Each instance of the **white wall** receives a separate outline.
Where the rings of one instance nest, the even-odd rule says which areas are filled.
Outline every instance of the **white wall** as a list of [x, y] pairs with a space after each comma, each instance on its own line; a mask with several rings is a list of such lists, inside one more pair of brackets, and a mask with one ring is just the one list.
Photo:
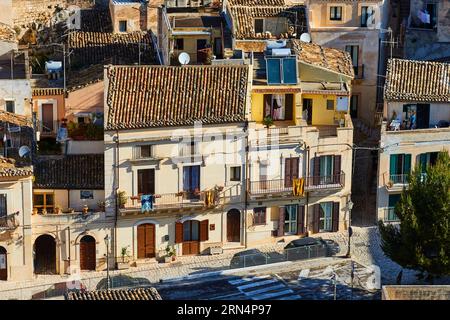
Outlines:
[[71, 140], [67, 141], [67, 154], [102, 154], [104, 151], [104, 142], [102, 141], [82, 141]]
[[[1, 79], [0, 82], [0, 98], [7, 100], [15, 100], [15, 113], [21, 115], [32, 116], [31, 107], [32, 109], [31, 103], [32, 93], [31, 86], [28, 80], [5, 80]], [[6, 105], [4, 104], [0, 106], [1, 109], [6, 111]]]

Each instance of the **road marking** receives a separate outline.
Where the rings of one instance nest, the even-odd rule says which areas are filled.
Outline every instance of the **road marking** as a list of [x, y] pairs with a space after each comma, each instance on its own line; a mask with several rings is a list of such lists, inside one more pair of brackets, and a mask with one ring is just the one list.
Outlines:
[[289, 289], [287, 289], [287, 290], [270, 293], [263, 294], [255, 296], [251, 296], [251, 299], [254, 300], [258, 300], [269, 299], [280, 296], [289, 294], [294, 293], [293, 290]]
[[283, 284], [276, 284], [271, 286], [270, 286], [260, 289], [250, 291], [244, 292], [246, 291], [242, 292], [247, 295], [257, 295], [261, 293], [267, 292], [268, 291], [272, 291], [278, 289], [285, 288], [285, 285]]
[[267, 276], [249, 277], [251, 278], [245, 277], [247, 278], [242, 278], [235, 280], [231, 280], [227, 281], [232, 285], [235, 285], [251, 281], [255, 280], [264, 279], [270, 278], [270, 275], [265, 275]]
[[289, 295], [291, 296], [287, 296], [275, 299], [276, 300], [297, 300], [301, 299], [301, 296], [297, 295]]
[[267, 280], [259, 281], [255, 282], [251, 282], [251, 283], [236, 287], [239, 289], [237, 290], [240, 290], [246, 289], [250, 288], [264, 285], [276, 282], [278, 282], [278, 280], [276, 279], [271, 279]]

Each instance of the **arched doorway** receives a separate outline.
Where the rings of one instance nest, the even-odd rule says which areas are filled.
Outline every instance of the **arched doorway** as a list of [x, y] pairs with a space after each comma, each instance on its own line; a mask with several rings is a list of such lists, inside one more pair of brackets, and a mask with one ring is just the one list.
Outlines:
[[46, 234], [40, 236], [35, 240], [34, 247], [34, 270], [35, 274], [56, 274], [56, 244], [55, 239], [51, 236]]
[[137, 230], [137, 243], [138, 259], [151, 258], [155, 257], [155, 224], [145, 223], [138, 225]]
[[7, 264], [7, 250], [3, 247], [0, 246], [0, 281], [6, 281], [8, 276], [8, 274], [7, 269], [8, 271]]
[[230, 242], [240, 242], [240, 211], [236, 209], [232, 209], [227, 212], [227, 241]]
[[80, 269], [83, 270], [96, 270], [96, 240], [92, 236], [86, 235], [81, 238], [80, 243]]

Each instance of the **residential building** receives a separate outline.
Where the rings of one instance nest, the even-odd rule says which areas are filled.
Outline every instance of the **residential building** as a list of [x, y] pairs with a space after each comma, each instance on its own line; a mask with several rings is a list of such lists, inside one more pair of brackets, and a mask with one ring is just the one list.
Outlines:
[[210, 247], [237, 248], [244, 244], [243, 183], [245, 179], [244, 160], [245, 122], [249, 110], [251, 77], [249, 66], [244, 65], [224, 66], [108, 66], [105, 70], [105, 92], [106, 98], [105, 121], [105, 193], [107, 214], [118, 217], [114, 235], [116, 255], [123, 247], [128, 249], [130, 263], [140, 263], [165, 256], [167, 246], [174, 246], [177, 255], [187, 255], [208, 252]]
[[384, 96], [384, 119], [381, 130], [381, 135], [379, 159], [377, 203], [378, 219], [387, 222], [397, 221], [394, 210], [395, 205], [398, 200], [403, 189], [408, 186], [408, 176], [414, 168], [421, 164], [422, 170], [436, 161], [437, 153], [441, 151], [449, 151], [450, 135], [449, 123], [450, 119], [450, 95], [449, 88], [450, 64], [433, 62], [396, 59], [390, 59], [388, 65]]
[[378, 80], [380, 53], [380, 39], [386, 30], [386, 0], [352, 1], [334, 0], [330, 1], [318, 0], [308, 0], [308, 22], [312, 41], [323, 46], [335, 48], [349, 52], [351, 57], [355, 76], [350, 104], [351, 116], [358, 119], [367, 126], [373, 126], [377, 124], [377, 112], [382, 112], [381, 101], [381, 91], [377, 93]]
[[41, 88], [41, 89], [32, 89], [33, 112], [35, 115], [37, 126], [37, 131], [40, 132], [40, 137], [51, 137], [55, 138], [57, 135], [59, 126], [64, 122], [65, 116], [65, 97], [63, 88]]

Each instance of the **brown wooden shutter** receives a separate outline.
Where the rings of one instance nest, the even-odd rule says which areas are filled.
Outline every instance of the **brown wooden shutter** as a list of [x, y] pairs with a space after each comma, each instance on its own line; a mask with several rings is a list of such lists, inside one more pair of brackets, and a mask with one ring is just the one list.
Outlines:
[[305, 206], [300, 206], [298, 207], [297, 218], [297, 235], [305, 234], [303, 233], [305, 232], [304, 230]]
[[145, 241], [145, 225], [139, 225], [137, 228], [137, 240], [138, 254], [138, 258], [145, 258], [145, 248], [146, 250]]
[[292, 186], [291, 175], [291, 160], [292, 159], [288, 158], [286, 159], [285, 160], [285, 187], [287, 187], [287, 188]]
[[284, 236], [284, 232], [285, 216], [285, 208], [283, 207], [279, 207], [279, 219], [278, 232], [277, 234], [280, 238], [280, 236]]
[[332, 222], [332, 230], [333, 232], [337, 232], [339, 227], [339, 202], [334, 202], [333, 205]]
[[334, 163], [333, 168], [334, 166], [334, 173], [333, 171], [334, 177], [334, 183], [338, 183], [340, 182], [341, 164], [341, 155], [335, 155], [334, 158]]
[[285, 106], [285, 120], [293, 120], [293, 115], [294, 99], [294, 95], [292, 94], [288, 94], [286, 95]]
[[319, 185], [320, 181], [320, 157], [317, 157], [313, 158], [313, 185]]
[[175, 225], [175, 243], [182, 243], [183, 241], [183, 224], [180, 222], [176, 222]]
[[320, 214], [320, 204], [315, 204], [313, 207], [313, 233], [317, 233], [319, 232]]
[[207, 220], [202, 220], [204, 221], [200, 221], [200, 241], [207, 241], [209, 238], [209, 221]]

